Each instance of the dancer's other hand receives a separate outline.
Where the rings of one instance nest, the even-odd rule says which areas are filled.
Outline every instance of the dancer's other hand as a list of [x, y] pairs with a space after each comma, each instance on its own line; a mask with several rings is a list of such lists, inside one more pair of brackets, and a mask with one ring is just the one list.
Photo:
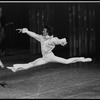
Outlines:
[[28, 29], [26, 28], [22, 28], [24, 29], [17, 29], [15, 30], [19, 30], [19, 34], [21, 31], [23, 33], [27, 33], [28, 31]]

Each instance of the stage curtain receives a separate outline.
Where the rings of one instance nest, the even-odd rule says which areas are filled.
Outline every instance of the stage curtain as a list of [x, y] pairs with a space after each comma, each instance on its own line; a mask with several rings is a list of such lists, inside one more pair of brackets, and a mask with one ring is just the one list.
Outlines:
[[95, 8], [93, 4], [69, 4], [67, 5], [69, 8], [68, 7], [69, 11], [68, 13], [69, 17], [69, 33], [70, 37], [69, 35], [70, 40], [69, 38], [70, 42], [69, 40], [70, 44], [70, 57], [73, 56], [93, 56], [95, 53], [95, 39], [96, 41], [95, 36]]
[[[60, 37], [60, 36], [63, 37], [62, 33], [64, 36], [67, 40], [68, 44], [66, 45], [67, 49], [70, 49], [65, 52], [66, 53], [68, 57], [79, 56], [92, 56], [94, 55], [96, 51], [95, 44], [96, 39], [95, 36], [95, 8], [94, 4], [88, 3], [73, 3], [57, 4], [53, 4], [47, 3], [49, 4], [32, 4], [29, 11], [29, 17], [30, 30], [36, 32], [37, 34], [41, 34], [43, 28], [45, 24], [48, 24], [52, 26], [56, 26], [54, 27], [55, 31], [55, 34]], [[39, 41], [38, 43], [34, 38], [30, 38], [30, 52], [34, 54], [39, 54], [41, 53]], [[63, 22], [64, 23], [61, 23], [59, 22]], [[60, 30], [59, 31], [59, 32], [56, 31]], [[66, 20], [65, 18], [66, 16]], [[59, 23], [59, 25], [57, 24]], [[58, 15], [55, 15], [56, 14]]]
[[[29, 11], [29, 20], [30, 30], [34, 32], [36, 32], [36, 33], [41, 35], [42, 33], [42, 32], [44, 25], [48, 24], [51, 25], [51, 19], [53, 22], [53, 16], [52, 18], [53, 13], [52, 8], [50, 8], [49, 4], [32, 4]], [[33, 38], [30, 37], [30, 52], [34, 54], [40, 54], [41, 53], [40, 44], [40, 43]]]

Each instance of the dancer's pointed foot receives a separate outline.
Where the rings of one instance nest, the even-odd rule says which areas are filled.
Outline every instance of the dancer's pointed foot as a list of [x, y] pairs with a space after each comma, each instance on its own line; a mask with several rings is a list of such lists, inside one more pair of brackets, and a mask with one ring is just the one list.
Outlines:
[[91, 62], [93, 60], [90, 58], [85, 58], [84, 57], [83, 62]]
[[16, 72], [14, 68], [12, 67], [6, 67], [9, 69], [13, 71], [14, 72]]

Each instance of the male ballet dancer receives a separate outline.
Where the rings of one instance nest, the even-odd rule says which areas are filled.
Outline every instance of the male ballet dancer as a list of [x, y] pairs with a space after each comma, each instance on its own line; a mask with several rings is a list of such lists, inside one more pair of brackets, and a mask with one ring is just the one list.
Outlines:
[[13, 64], [13, 67], [6, 67], [9, 69], [13, 71], [14, 72], [21, 70], [24, 70], [34, 67], [45, 64], [51, 62], [56, 62], [60, 63], [67, 64], [78, 62], [89, 62], [93, 60], [90, 58], [78, 57], [74, 57], [67, 59], [62, 58], [54, 55], [55, 54], [51, 51], [55, 48], [55, 45], [61, 45], [63, 46], [67, 44], [66, 39], [66, 38], [59, 39], [58, 37], [54, 37], [53, 35], [49, 35], [53, 32], [53, 28], [50, 26], [48, 26], [46, 25], [43, 30], [43, 35], [35, 34], [37, 33], [29, 31], [27, 28], [20, 29], [16, 29], [20, 31], [18, 32], [26, 33], [30, 36], [34, 38], [35, 39], [40, 42], [41, 46], [42, 57], [35, 60], [31, 62], [23, 64]]

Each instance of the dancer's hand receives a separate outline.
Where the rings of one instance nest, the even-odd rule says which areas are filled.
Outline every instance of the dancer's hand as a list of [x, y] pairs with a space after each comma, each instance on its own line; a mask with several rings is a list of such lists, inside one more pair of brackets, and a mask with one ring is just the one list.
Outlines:
[[15, 30], [19, 30], [19, 34], [21, 31], [23, 33], [27, 33], [28, 31], [28, 29], [26, 28], [22, 28], [24, 29], [17, 29]]
[[64, 37], [61, 41], [61, 45], [64, 46], [68, 43], [67, 42], [65, 38]]

